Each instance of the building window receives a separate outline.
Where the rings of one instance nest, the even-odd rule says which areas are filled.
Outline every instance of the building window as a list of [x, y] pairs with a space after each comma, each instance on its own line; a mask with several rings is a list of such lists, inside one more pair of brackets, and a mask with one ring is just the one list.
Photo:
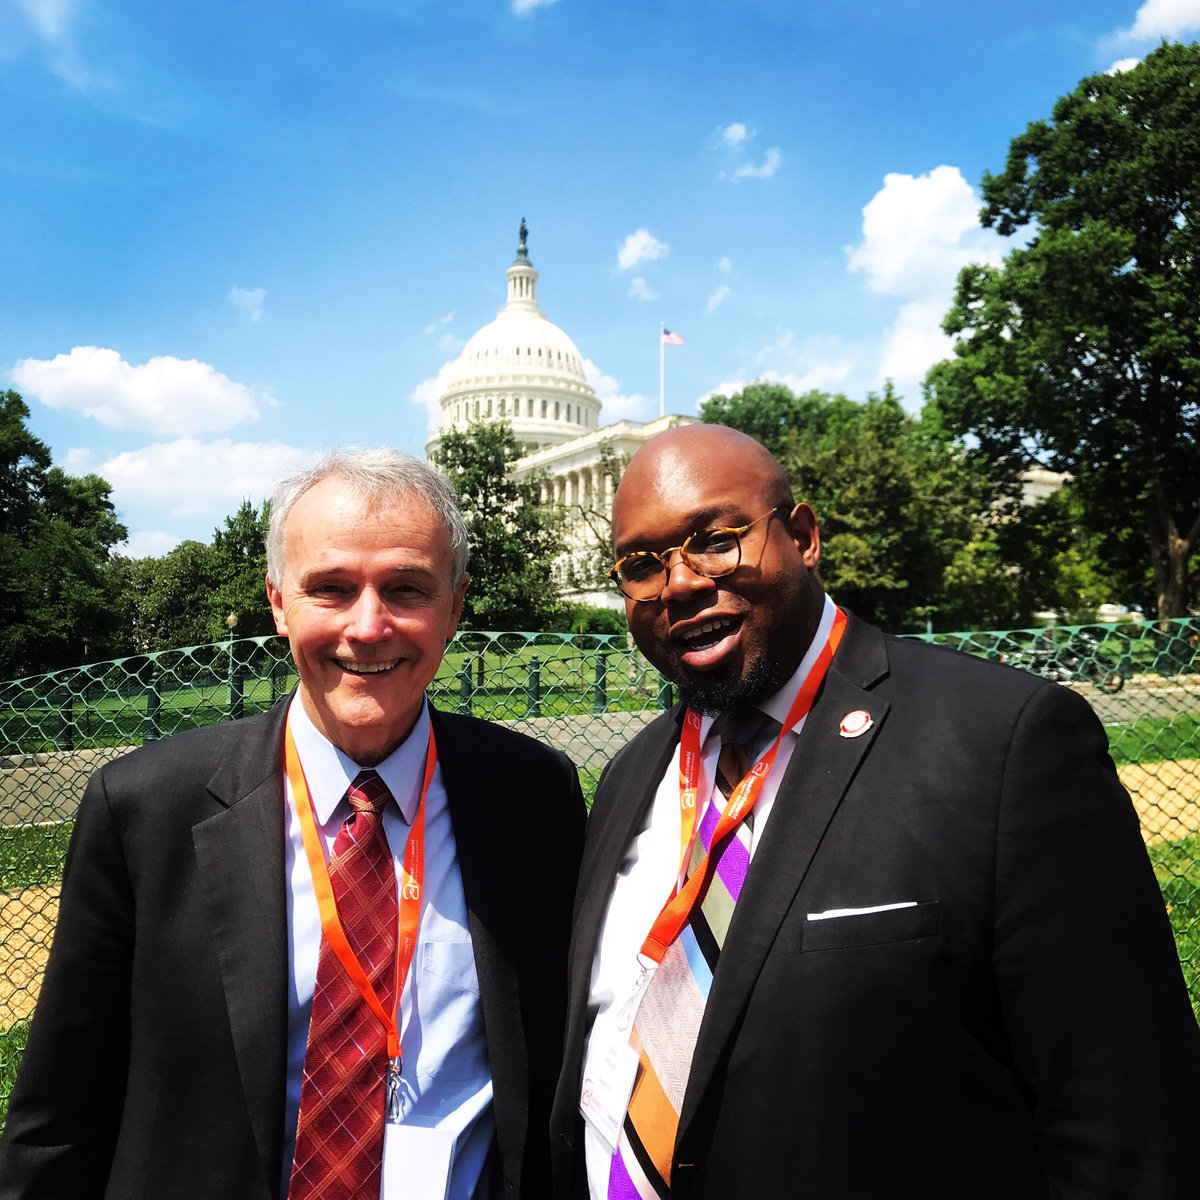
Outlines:
[[541, 416], [544, 420], [547, 417], [548, 403], [544, 398], [541, 402]]

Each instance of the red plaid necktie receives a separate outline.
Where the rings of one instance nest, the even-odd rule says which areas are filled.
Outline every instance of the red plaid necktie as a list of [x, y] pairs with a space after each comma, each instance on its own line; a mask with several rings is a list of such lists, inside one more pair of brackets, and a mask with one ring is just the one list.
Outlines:
[[[346, 973], [326, 940], [322, 937], [304, 1069], [296, 1140], [288, 1200], [356, 1200], [380, 1195], [387, 1058], [386, 1033]], [[394, 864], [383, 827], [382, 810], [391, 793], [375, 771], [361, 771], [346, 793], [353, 808], [336, 837], [328, 866], [340, 921], [349, 943], [385, 1008], [390, 1011], [396, 1004], [394, 993], [398, 914]]]

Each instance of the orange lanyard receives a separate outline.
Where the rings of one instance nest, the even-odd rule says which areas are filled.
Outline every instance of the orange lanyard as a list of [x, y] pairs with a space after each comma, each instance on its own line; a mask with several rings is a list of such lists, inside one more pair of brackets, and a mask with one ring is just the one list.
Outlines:
[[[737, 828], [754, 807], [777, 755], [784, 734], [793, 729], [809, 712], [844, 632], [847, 615], [838, 607], [833, 625], [816, 661], [804, 680], [772, 745], [734, 789], [719, 820], [707, 852], [681, 888], [677, 883], [672, 895], [661, 911], [643, 944], [640, 954], [655, 964], [660, 964], [669, 946], [683, 929], [714, 866], [713, 853], [727, 835]], [[680, 782], [681, 850], [679, 876], [683, 874], [695, 830], [701, 751], [699, 715], [688, 709], [683, 725], [680, 748]]]
[[424, 842], [425, 800], [437, 764], [437, 753], [433, 731], [430, 727], [424, 774], [418, 807], [405, 847], [399, 901], [399, 931], [395, 976], [395, 1009], [387, 1012], [348, 942], [337, 913], [336, 902], [304, 772], [297, 753], [289, 723], [285, 733], [285, 766], [295, 800], [319, 910], [322, 932], [346, 973], [386, 1031], [388, 1057], [395, 1062], [400, 1056], [400, 1041], [396, 1012], [415, 952], [419, 922], [424, 869]]

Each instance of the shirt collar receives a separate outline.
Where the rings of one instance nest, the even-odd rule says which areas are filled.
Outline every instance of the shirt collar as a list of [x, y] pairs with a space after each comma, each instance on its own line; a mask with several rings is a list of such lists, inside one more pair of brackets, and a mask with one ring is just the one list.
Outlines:
[[[317, 822], [323, 826], [329, 822], [351, 783], [363, 768], [329, 741], [314, 725], [297, 691], [289, 707], [288, 722], [309, 789]], [[409, 735], [389, 756], [373, 768], [387, 785], [405, 820], [410, 826], [414, 819], [419, 802], [430, 728], [428, 704], [424, 699], [419, 715]]]

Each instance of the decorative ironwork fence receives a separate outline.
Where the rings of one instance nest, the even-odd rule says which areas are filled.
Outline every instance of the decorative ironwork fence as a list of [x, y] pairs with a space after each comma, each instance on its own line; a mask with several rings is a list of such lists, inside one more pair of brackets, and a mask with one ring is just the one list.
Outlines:
[[[0, 1095], [2, 1120], [57, 913], [58, 886], [73, 817], [87, 779], [98, 766], [142, 743], [188, 728], [260, 712], [287, 694], [297, 681], [285, 642], [276, 638], [257, 638], [165, 651], [0, 684]], [[1194, 1007], [1200, 1012], [1200, 621], [925, 635], [926, 640], [1021, 667], [1077, 690], [1089, 700], [1108, 730], [1111, 752], [1135, 805], [1171, 918]], [[504, 722], [561, 748], [576, 762], [589, 798], [606, 761], [628, 738], [673, 701], [672, 690], [622, 636], [463, 632], [452, 642], [430, 692], [436, 706]]]

